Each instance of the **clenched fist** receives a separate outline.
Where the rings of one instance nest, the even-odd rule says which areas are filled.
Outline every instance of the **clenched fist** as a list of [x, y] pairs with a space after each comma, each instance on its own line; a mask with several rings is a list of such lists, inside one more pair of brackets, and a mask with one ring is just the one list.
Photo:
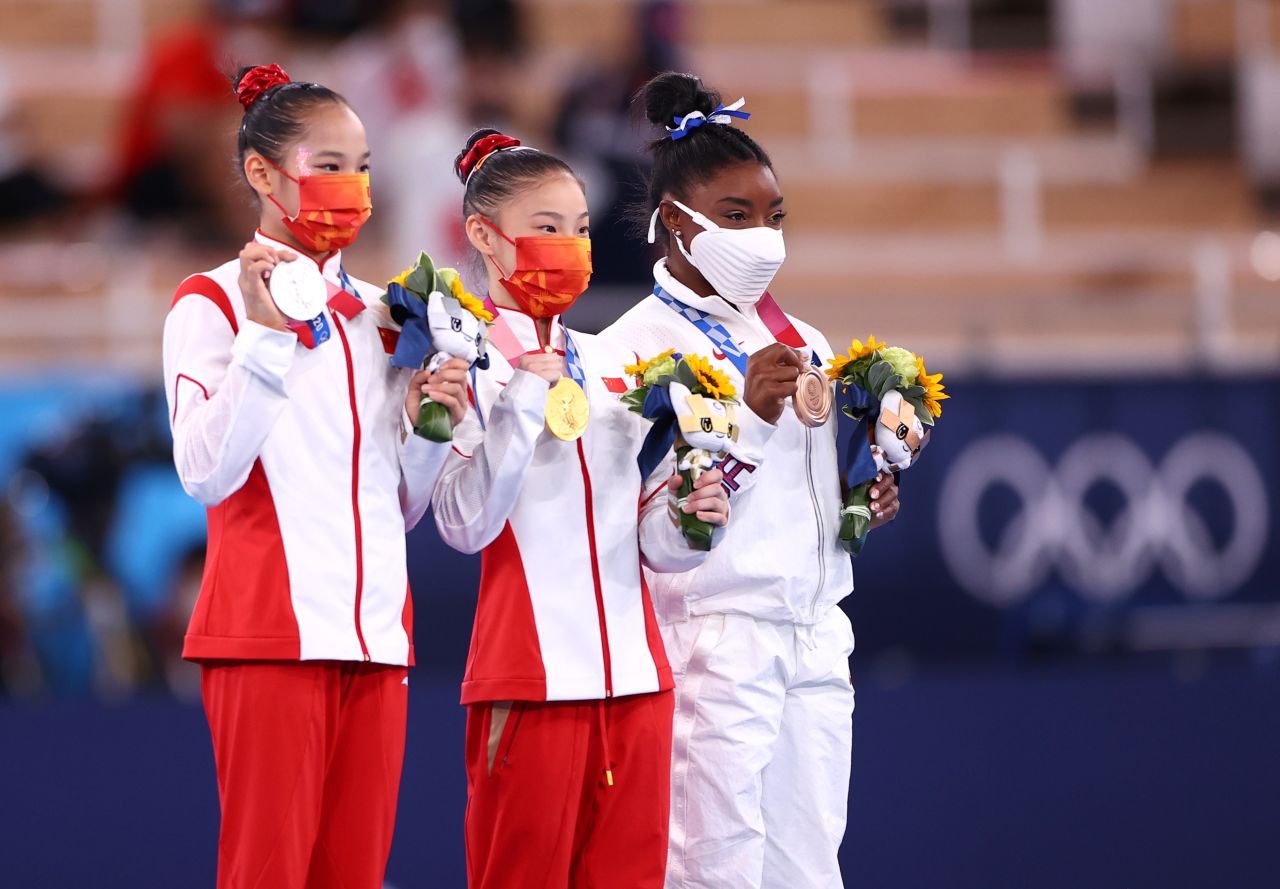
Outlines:
[[275, 249], [252, 240], [245, 245], [239, 255], [240, 265], [239, 286], [245, 302], [247, 319], [256, 323], [282, 331], [288, 329], [285, 317], [276, 306], [270, 294], [267, 284], [272, 271], [279, 263], [295, 261], [298, 257], [292, 253]]
[[748, 361], [745, 385], [744, 401], [757, 416], [771, 424], [776, 424], [784, 408], [786, 398], [794, 396], [798, 377], [807, 365], [806, 359], [795, 350], [780, 343], [774, 343], [752, 354]]

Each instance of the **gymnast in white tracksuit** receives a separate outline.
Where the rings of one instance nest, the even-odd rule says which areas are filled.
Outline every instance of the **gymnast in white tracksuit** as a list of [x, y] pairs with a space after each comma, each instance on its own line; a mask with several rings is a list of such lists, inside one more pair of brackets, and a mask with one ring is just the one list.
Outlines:
[[[802, 889], [834, 889], [843, 885], [836, 854], [845, 828], [852, 741], [853, 692], [848, 663], [854, 642], [850, 622], [837, 605], [853, 588], [851, 561], [838, 542], [842, 498], [834, 415], [818, 429], [802, 424], [790, 404], [800, 370], [810, 363], [826, 365], [833, 352], [819, 331], [783, 313], [765, 291], [785, 256], [782, 237], [783, 199], [768, 156], [745, 133], [728, 124], [740, 105], [726, 108], [691, 75], [661, 74], [640, 95], [650, 121], [665, 125], [669, 135], [651, 145], [654, 163], [647, 210], [652, 211], [651, 239], [659, 236], [669, 255], [655, 265], [655, 290], [600, 336], [612, 348], [646, 359], [668, 348], [710, 356], [745, 393], [746, 408], [771, 431], [758, 466], [731, 458], [722, 466], [735, 518], [701, 566], [680, 575], [653, 575], [648, 580], [677, 685], [673, 743], [672, 809], [666, 887]], [[873, 526], [892, 519], [898, 510], [896, 483], [886, 476], [873, 488]]]

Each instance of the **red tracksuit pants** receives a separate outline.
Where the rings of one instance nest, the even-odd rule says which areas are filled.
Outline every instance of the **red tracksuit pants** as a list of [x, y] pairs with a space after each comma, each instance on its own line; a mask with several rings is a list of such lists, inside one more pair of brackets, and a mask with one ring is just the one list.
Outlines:
[[380, 889], [391, 844], [405, 744], [407, 705], [407, 668], [350, 662], [207, 662], [202, 665], [202, 693], [213, 742], [222, 814], [216, 886], [224, 889]]
[[476, 703], [468, 707], [466, 750], [469, 796], [465, 827], [469, 887], [480, 889], [662, 889], [668, 838], [673, 694], [669, 691], [597, 701]]

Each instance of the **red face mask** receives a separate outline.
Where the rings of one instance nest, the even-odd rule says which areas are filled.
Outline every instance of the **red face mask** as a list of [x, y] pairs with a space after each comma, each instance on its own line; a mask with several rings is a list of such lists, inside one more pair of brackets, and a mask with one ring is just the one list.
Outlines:
[[592, 272], [590, 238], [576, 237], [535, 236], [512, 239], [487, 220], [481, 220], [516, 248], [515, 270], [507, 277], [491, 255], [491, 260], [502, 276], [501, 282], [510, 294], [528, 314], [536, 318], [552, 317], [566, 312], [587, 288]]
[[290, 217], [287, 210], [271, 195], [266, 196], [284, 214], [281, 221], [300, 244], [315, 252], [326, 252], [344, 248], [355, 241], [360, 228], [371, 215], [371, 194], [369, 174], [306, 175], [295, 178], [267, 159], [283, 176], [299, 184], [299, 209], [296, 216]]

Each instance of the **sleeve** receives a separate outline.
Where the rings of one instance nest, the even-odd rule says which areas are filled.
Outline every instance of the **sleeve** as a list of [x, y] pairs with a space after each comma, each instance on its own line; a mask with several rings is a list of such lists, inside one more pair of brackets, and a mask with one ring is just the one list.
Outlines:
[[754, 413], [744, 402], [737, 406], [739, 438], [727, 456], [717, 465], [725, 475], [723, 485], [732, 499], [752, 486], [758, 470], [764, 462], [766, 445], [778, 427], [764, 420]]
[[[430, 505], [433, 492], [451, 449], [450, 442], [440, 443], [429, 441], [415, 434], [413, 424], [406, 411], [401, 410], [401, 438], [399, 448], [401, 474], [399, 497], [406, 530], [410, 530], [416, 526]], [[469, 408], [467, 417], [473, 412]]]
[[549, 384], [537, 375], [517, 370], [494, 404], [482, 429], [474, 407], [454, 431], [454, 444], [448, 455], [431, 499], [437, 529], [447, 544], [464, 553], [478, 552], [498, 537], [514, 508], [533, 458], [537, 442], [544, 429], [544, 411]]
[[166, 319], [163, 338], [164, 374], [174, 442], [174, 461], [180, 481], [189, 495], [208, 508], [220, 503], [243, 486], [266, 438], [288, 400], [285, 377], [292, 364], [297, 342], [295, 334], [246, 321], [237, 333], [228, 307], [221, 307], [205, 295], [180, 291], [178, 300]]

